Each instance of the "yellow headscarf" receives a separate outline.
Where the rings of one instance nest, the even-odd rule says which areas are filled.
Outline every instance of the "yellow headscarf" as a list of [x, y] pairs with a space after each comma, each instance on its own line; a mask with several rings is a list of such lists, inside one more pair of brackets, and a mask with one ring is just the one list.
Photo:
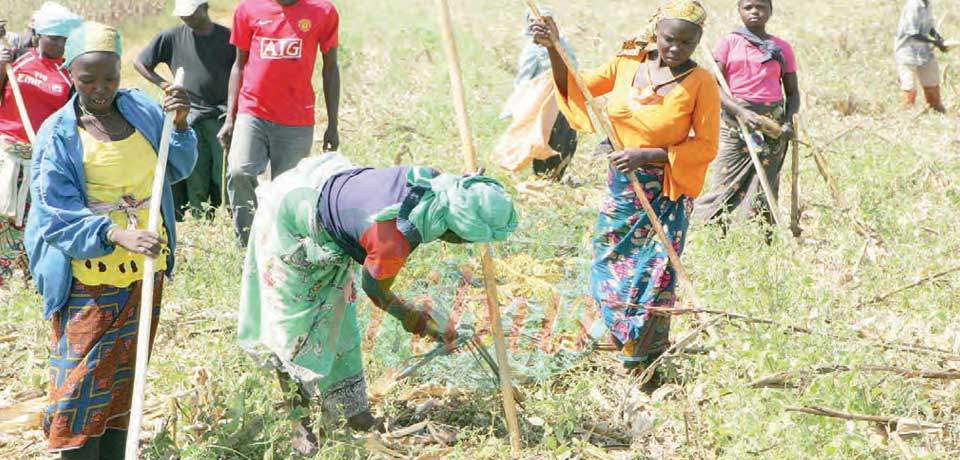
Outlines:
[[706, 24], [707, 12], [699, 0], [667, 0], [659, 6], [657, 11], [650, 19], [642, 32], [632, 39], [627, 41], [625, 45], [633, 45], [642, 48], [656, 41], [656, 28], [659, 23], [665, 20], [672, 19], [677, 19], [686, 21], [702, 27]]

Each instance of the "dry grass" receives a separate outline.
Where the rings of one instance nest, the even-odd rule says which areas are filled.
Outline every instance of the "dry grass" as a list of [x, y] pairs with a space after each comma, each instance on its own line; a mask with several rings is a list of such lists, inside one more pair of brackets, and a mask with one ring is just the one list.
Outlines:
[[[147, 18], [165, 10], [167, 6], [167, 0], [64, 0], [59, 2], [87, 19], [109, 24], [120, 24], [135, 18]], [[22, 30], [32, 13], [42, 4], [44, 0], [0, 0], [0, 10], [12, 25], [11, 30], [16, 31]]]
[[[899, 1], [803, 2], [778, 2], [772, 31], [794, 43], [800, 61], [805, 125], [814, 143], [822, 144], [854, 126], [861, 126], [831, 144], [825, 154], [842, 193], [860, 218], [884, 238], [883, 246], [863, 240], [836, 206], [805, 152], [801, 170], [804, 240], [793, 246], [783, 234], [769, 247], [755, 225], [735, 226], [725, 239], [717, 228], [695, 223], [684, 257], [706, 306], [774, 320], [777, 324], [723, 320], [697, 340], [703, 354], [684, 354], [668, 361], [666, 368], [675, 381], [653, 395], [643, 395], [608, 354], [595, 354], [562, 373], [526, 383], [522, 425], [526, 458], [775, 459], [957, 458], [960, 447], [960, 384], [857, 371], [809, 375], [797, 389], [755, 389], [750, 382], [780, 372], [834, 365], [940, 369], [960, 367], [960, 329], [957, 324], [960, 286], [956, 273], [871, 303], [870, 299], [959, 263], [960, 205], [960, 144], [956, 143], [960, 94], [946, 87], [947, 117], [900, 109], [890, 48]], [[254, 368], [233, 342], [241, 255], [231, 249], [228, 223], [222, 220], [211, 224], [191, 222], [181, 226], [187, 246], [178, 254], [180, 273], [168, 287], [148, 397], [163, 428], [149, 431], [148, 458], [290, 458], [286, 414], [273, 406], [280, 393], [269, 375]], [[386, 167], [397, 158], [454, 171], [462, 168], [432, 2], [358, 0], [338, 3], [342, 19], [340, 58], [344, 80], [341, 132], [345, 153], [363, 163]], [[517, 195], [524, 219], [512, 242], [497, 246], [505, 299], [568, 311], [582, 305], [589, 262], [589, 242], [606, 164], [589, 154], [598, 139], [583, 136], [574, 171], [588, 182], [584, 188], [550, 187], [542, 195]], [[436, 431], [376, 444], [342, 431], [332, 432], [319, 458], [383, 457], [395, 453], [424, 458], [509, 458], [496, 393], [482, 389], [463, 392], [421, 386], [476, 372], [457, 359], [440, 359], [418, 379], [395, 388], [374, 410], [397, 425], [429, 420]], [[522, 10], [519, 0], [490, 0], [482, 2], [452, 2], [468, 92], [468, 102], [480, 152], [488, 152], [505, 126], [496, 116], [510, 89]], [[0, 293], [0, 337], [14, 337], [0, 343], [0, 405], [33, 399], [45, 385], [46, 324], [39, 318], [37, 296], [20, 289]], [[635, 31], [656, 2], [594, 2], [571, 0], [551, 5], [583, 66], [600, 65], [615, 52], [618, 41]], [[463, 271], [478, 271], [469, 248], [423, 247], [405, 270], [399, 291], [410, 298], [427, 292], [442, 307], [450, 306], [464, 288], [471, 309], [482, 310], [478, 288], [457, 284]], [[413, 353], [409, 340], [387, 321], [367, 356], [368, 380], [374, 381]], [[902, 418], [944, 424], [944, 429], [913, 431], [858, 421], [837, 420], [787, 412], [786, 408], [813, 406], [854, 414]], [[38, 433], [0, 435], [0, 458], [44, 457]], [[729, 0], [708, 0], [713, 15], [705, 37], [709, 44], [737, 23]], [[946, 37], [960, 37], [958, 0], [936, 1]], [[939, 348], [951, 355], [921, 354], [877, 346], [877, 340]], [[149, 28], [133, 25], [131, 46], [174, 19], [158, 17]], [[675, 337], [683, 337], [708, 318], [682, 317], [675, 322]], [[947, 54], [948, 81], [955, 81], [958, 57]], [[512, 189], [523, 179], [491, 171]], [[221, 1], [214, 4], [219, 17], [230, 8]], [[460, 434], [454, 442], [441, 434], [450, 430]], [[143, 85], [126, 74], [126, 85]]]

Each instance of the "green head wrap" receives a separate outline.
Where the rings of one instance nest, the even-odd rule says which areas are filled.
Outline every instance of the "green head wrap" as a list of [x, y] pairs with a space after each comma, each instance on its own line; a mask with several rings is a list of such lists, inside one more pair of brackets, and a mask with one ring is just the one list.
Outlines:
[[70, 34], [66, 42], [65, 49], [65, 61], [62, 67], [67, 68], [78, 56], [92, 52], [106, 52], [113, 53], [120, 56], [122, 52], [120, 35], [115, 28], [102, 24], [96, 22], [88, 21], [73, 30]]
[[[518, 223], [517, 215], [510, 197], [496, 180], [482, 176], [465, 177], [447, 174], [441, 174], [432, 178], [426, 168], [411, 167], [406, 178], [409, 184], [427, 189], [416, 206], [411, 211], [407, 219], [417, 228], [424, 243], [435, 240], [449, 230], [468, 242], [477, 243], [505, 240], [516, 228]], [[399, 206], [393, 206], [376, 217], [378, 221], [387, 220], [398, 217]]]

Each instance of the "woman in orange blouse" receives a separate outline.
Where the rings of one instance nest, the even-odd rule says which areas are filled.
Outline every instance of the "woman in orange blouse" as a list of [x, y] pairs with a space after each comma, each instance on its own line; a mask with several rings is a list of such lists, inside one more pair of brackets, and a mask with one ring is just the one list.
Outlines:
[[[717, 154], [720, 122], [720, 100], [718, 86], [713, 76], [690, 59], [699, 44], [707, 12], [694, 0], [673, 0], [663, 4], [648, 25], [648, 32], [625, 43], [619, 53], [607, 64], [582, 76], [593, 96], [608, 95], [607, 114], [614, 129], [614, 136], [625, 146], [624, 150], [611, 153], [608, 171], [608, 194], [601, 203], [594, 242], [595, 257], [591, 269], [591, 293], [596, 301], [628, 368], [642, 369], [669, 346], [669, 316], [648, 314], [646, 307], [672, 307], [675, 301], [675, 272], [631, 186], [627, 174], [635, 175], [664, 226], [668, 238], [678, 253], [682, 252], [694, 199], [700, 194], [708, 166]], [[557, 27], [549, 17], [530, 26], [534, 38], [549, 51], [561, 110], [575, 130], [593, 132], [584, 99], [549, 38], [558, 36]]]

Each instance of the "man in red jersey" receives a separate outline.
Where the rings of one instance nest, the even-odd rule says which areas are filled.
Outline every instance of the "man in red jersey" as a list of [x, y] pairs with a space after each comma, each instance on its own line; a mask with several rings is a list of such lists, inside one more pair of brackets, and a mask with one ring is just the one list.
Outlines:
[[227, 189], [239, 245], [246, 246], [257, 203], [255, 192], [258, 176], [270, 166], [272, 175], [277, 176], [290, 169], [309, 154], [313, 141], [314, 107], [315, 96], [311, 82], [318, 50], [322, 55], [323, 91], [329, 123], [323, 138], [324, 150], [332, 151], [339, 147], [338, 120], [340, 81], [337, 59], [339, 16], [333, 5], [326, 0], [244, 0], [235, 10], [231, 42], [237, 49], [237, 56], [230, 77], [226, 120], [218, 136], [225, 149], [229, 149]]

